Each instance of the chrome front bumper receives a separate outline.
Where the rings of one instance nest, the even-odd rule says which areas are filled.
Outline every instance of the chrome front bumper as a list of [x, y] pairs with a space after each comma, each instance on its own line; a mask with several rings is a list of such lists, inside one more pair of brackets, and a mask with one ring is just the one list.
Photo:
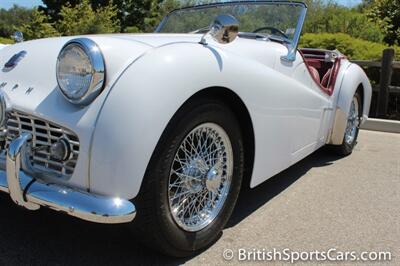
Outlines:
[[134, 205], [130, 201], [117, 198], [111, 198], [93, 194], [70, 187], [44, 182], [24, 172], [31, 172], [32, 167], [29, 161], [31, 134], [27, 133], [23, 133], [10, 143], [6, 156], [6, 171], [0, 169], [0, 190], [10, 194], [12, 200], [18, 205], [30, 210], [37, 210], [42, 206], [85, 220], [98, 223], [105, 223], [110, 224], [131, 222], [137, 213]]

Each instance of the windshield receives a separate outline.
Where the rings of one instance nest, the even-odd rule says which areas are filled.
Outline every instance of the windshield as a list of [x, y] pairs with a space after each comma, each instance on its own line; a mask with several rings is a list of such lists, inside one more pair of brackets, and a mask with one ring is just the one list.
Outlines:
[[305, 4], [291, 1], [242, 1], [240, 2], [228, 2], [212, 4], [182, 9], [171, 12], [163, 21], [158, 28], [156, 32], [165, 33], [204, 33], [208, 31], [210, 25], [218, 15], [226, 14], [234, 16], [239, 22], [239, 31], [243, 33], [257, 33], [260, 35], [271, 36], [286, 40], [292, 44], [298, 31], [299, 36], [304, 20], [304, 12], [306, 8]]

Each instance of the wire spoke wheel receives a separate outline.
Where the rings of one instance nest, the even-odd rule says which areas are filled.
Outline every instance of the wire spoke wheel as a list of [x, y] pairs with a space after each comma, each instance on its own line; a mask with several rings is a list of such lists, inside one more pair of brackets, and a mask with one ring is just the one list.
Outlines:
[[347, 123], [347, 125], [345, 133], [345, 141], [348, 145], [352, 145], [355, 140], [357, 135], [357, 131], [360, 123], [359, 118], [359, 105], [357, 97], [354, 97], [352, 102], [351, 105]]
[[223, 207], [229, 193], [233, 172], [233, 154], [231, 142], [227, 134], [223, 128], [216, 124], [212, 123], [205, 123], [198, 126], [189, 133], [180, 144], [171, 167], [169, 178], [168, 189], [169, 206], [173, 218], [178, 225], [180, 227], [186, 231], [193, 232], [199, 231], [203, 229], [213, 222]]

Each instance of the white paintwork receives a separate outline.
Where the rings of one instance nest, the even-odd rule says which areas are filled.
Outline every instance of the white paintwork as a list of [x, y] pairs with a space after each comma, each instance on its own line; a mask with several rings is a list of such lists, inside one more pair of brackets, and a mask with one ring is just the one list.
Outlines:
[[[0, 83], [7, 82], [3, 90], [11, 107], [42, 117], [73, 130], [79, 137], [81, 144], [81, 152], [75, 172], [68, 183], [97, 193], [131, 199], [137, 195], [149, 160], [165, 127], [176, 112], [192, 95], [206, 88], [215, 87], [224, 87], [236, 93], [246, 105], [251, 117], [255, 138], [255, 159], [251, 187], [255, 186], [300, 160], [320, 147], [329, 142], [335, 119], [335, 109], [340, 108], [345, 114], [350, 109], [349, 102], [360, 82], [365, 86], [365, 106], [363, 114], [367, 116], [369, 108], [371, 89], [364, 73], [343, 59], [334, 94], [329, 96], [322, 92], [311, 78], [301, 57], [291, 64], [282, 61], [281, 56], [287, 53], [287, 48], [278, 43], [252, 40], [239, 38], [231, 44], [221, 45], [209, 39], [209, 47], [198, 44], [202, 35], [176, 34], [158, 34], [142, 35], [120, 34], [88, 36], [99, 45], [105, 57], [107, 72], [106, 88], [89, 107], [79, 108], [66, 101], [58, 90], [55, 75], [56, 58], [61, 48], [72, 37], [48, 39], [16, 44], [0, 50], [0, 67], [13, 55], [24, 49], [29, 54], [10, 72], [0, 72]], [[35, 89], [28, 95], [25, 90], [30, 87]], [[11, 90], [15, 84], [20, 85], [15, 91]]]

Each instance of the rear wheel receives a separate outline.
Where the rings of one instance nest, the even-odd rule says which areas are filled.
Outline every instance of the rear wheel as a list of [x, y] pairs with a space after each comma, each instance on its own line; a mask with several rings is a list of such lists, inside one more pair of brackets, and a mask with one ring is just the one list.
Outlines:
[[339, 154], [345, 156], [351, 154], [357, 142], [360, 124], [362, 113], [362, 103], [360, 93], [357, 91], [353, 98], [350, 108], [346, 128], [342, 145], [338, 146], [337, 149]]
[[229, 108], [219, 101], [203, 99], [187, 105], [171, 121], [163, 135], [154, 153], [150, 163], [139, 195], [135, 202], [138, 214], [133, 228], [134, 232], [140, 231], [140, 238], [151, 247], [156, 248], [165, 254], [178, 257], [189, 256], [207, 247], [215, 241], [226, 224], [233, 210], [240, 190], [243, 173], [244, 152], [240, 128], [234, 115]]

